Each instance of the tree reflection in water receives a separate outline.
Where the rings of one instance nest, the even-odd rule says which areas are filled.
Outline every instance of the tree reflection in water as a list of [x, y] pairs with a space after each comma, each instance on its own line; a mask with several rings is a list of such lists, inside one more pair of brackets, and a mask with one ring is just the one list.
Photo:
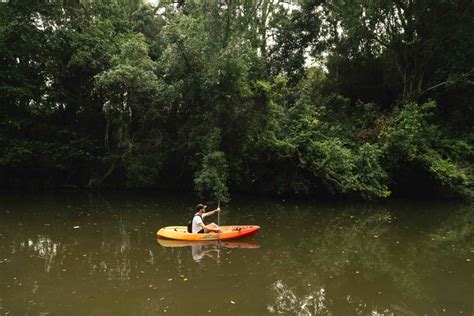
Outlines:
[[326, 297], [324, 288], [315, 289], [311, 289], [309, 294], [303, 295], [299, 297], [286, 285], [284, 284], [282, 280], [278, 280], [270, 287], [275, 297], [275, 301], [273, 305], [268, 305], [267, 310], [272, 313], [286, 314], [290, 313], [300, 315], [330, 315], [330, 313], [326, 306]]
[[130, 262], [131, 254], [130, 223], [122, 218], [120, 218], [118, 222], [118, 236], [117, 240], [103, 240], [101, 244], [101, 252], [109, 255], [100, 257], [104, 259], [97, 265], [93, 264], [93, 270], [106, 273], [108, 280], [122, 280], [120, 281], [130, 280], [131, 266], [131, 260]]
[[[144, 208], [142, 200], [130, 204], [115, 202], [110, 205], [101, 200], [89, 207], [81, 204], [71, 208], [48, 204], [32, 215], [29, 206], [8, 214], [4, 212], [0, 225], [0, 297], [0, 306], [16, 315], [37, 314], [44, 311], [63, 316], [74, 310], [84, 315], [99, 314], [105, 307], [118, 314], [176, 314], [189, 314], [192, 310], [182, 304], [190, 301], [203, 312], [245, 315], [260, 315], [269, 313], [312, 315], [434, 315], [447, 314], [472, 314], [472, 258], [474, 239], [474, 214], [472, 205], [464, 206], [443, 204], [437, 209], [434, 203], [424, 204], [402, 203], [318, 206], [287, 203], [283, 205], [241, 204], [238, 212], [228, 213], [229, 221], [262, 223], [262, 232], [253, 238], [226, 242], [207, 242], [203, 245], [166, 240], [155, 241], [156, 228], [181, 221], [188, 215], [174, 210], [185, 208], [173, 204], [166, 208]], [[212, 302], [199, 297], [195, 293], [214, 293]], [[260, 248], [247, 251], [231, 248]]]
[[[54, 263], [54, 261], [58, 253], [58, 249], [60, 246], [60, 242], [55, 242], [48, 236], [43, 236], [39, 235], [36, 240], [30, 238], [27, 242], [26, 247], [36, 253], [37, 257], [45, 261], [45, 272], [50, 272], [51, 269]], [[23, 242], [22, 245], [26, 245]]]
[[[444, 272], [451, 274], [450, 280], [457, 277], [451, 270], [442, 268], [456, 266], [456, 262], [465, 261], [471, 251], [474, 238], [474, 214], [471, 207], [459, 209], [445, 220], [415, 222], [423, 217], [416, 213], [411, 223], [408, 214], [399, 214], [395, 211], [370, 209], [356, 212], [346, 211], [319, 218], [317, 223], [307, 229], [308, 233], [297, 242], [288, 242], [284, 233], [277, 241], [278, 249], [272, 249], [272, 253], [268, 253], [266, 265], [271, 266], [276, 282], [270, 286], [270, 292], [274, 302], [267, 307], [270, 312], [308, 315], [312, 314], [321, 315], [329, 314], [374, 315], [414, 315], [420, 312], [440, 312], [445, 307], [439, 307], [439, 300], [452, 300], [453, 294], [441, 290], [432, 283], [447, 282], [446, 275], [439, 275]], [[465, 280], [460, 279], [456, 287], [448, 290], [456, 292], [460, 302], [466, 302], [471, 288]], [[458, 304], [454, 301], [450, 308], [462, 312], [470, 309], [468, 305]], [[419, 306], [422, 301], [422, 306], [434, 306], [429, 309], [419, 310], [413, 306]], [[458, 270], [459, 275], [466, 275], [466, 271]], [[311, 283], [311, 287], [307, 287], [306, 283]], [[279, 280], [283, 274], [285, 279]]]

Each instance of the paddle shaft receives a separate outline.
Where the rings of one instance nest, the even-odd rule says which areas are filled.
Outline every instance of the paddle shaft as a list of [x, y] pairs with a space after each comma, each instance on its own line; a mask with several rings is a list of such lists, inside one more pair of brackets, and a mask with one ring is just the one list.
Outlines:
[[[220, 229], [220, 202], [218, 199], [218, 210], [219, 208], [218, 217], [218, 221], [219, 231]], [[218, 234], [218, 240], [220, 240], [220, 231]]]
[[[218, 226], [220, 226], [220, 210], [218, 213]], [[218, 209], [220, 209], [220, 202], [218, 199]]]

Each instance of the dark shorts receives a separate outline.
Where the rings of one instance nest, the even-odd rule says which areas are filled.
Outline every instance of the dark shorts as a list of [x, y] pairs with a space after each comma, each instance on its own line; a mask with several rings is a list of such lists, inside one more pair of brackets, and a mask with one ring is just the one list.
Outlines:
[[203, 233], [201, 234], [205, 233], [204, 229], [202, 229], [196, 233], [199, 233], [197, 234], [201, 233]]

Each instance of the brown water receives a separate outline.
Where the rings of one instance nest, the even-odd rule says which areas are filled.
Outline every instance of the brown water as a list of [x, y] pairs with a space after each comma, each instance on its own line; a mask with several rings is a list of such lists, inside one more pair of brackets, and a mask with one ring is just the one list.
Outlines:
[[220, 314], [239, 315], [285, 314], [318, 315], [474, 315], [474, 279], [474, 210], [472, 205], [447, 203], [391, 202], [380, 204], [303, 202], [235, 197], [229, 205], [222, 208], [221, 224], [259, 224], [263, 229], [254, 237], [233, 242], [190, 245], [181, 243], [157, 242], [155, 235], [159, 227], [186, 223], [193, 213], [191, 207], [201, 201], [185, 195], [116, 193], [112, 194], [64, 193], [13, 194], [0, 194], [0, 315], [155, 315], [159, 314], [184, 315]]

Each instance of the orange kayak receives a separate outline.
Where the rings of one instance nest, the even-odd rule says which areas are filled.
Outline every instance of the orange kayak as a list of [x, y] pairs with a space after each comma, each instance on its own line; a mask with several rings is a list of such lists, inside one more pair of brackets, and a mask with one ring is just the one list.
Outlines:
[[221, 233], [205, 233], [197, 234], [187, 233], [187, 226], [170, 226], [162, 228], [157, 232], [157, 236], [161, 238], [165, 238], [177, 240], [198, 241], [225, 240], [240, 238], [245, 237], [250, 237], [256, 234], [260, 230], [260, 226], [252, 225], [253, 226], [245, 225], [238, 226], [221, 226]]

